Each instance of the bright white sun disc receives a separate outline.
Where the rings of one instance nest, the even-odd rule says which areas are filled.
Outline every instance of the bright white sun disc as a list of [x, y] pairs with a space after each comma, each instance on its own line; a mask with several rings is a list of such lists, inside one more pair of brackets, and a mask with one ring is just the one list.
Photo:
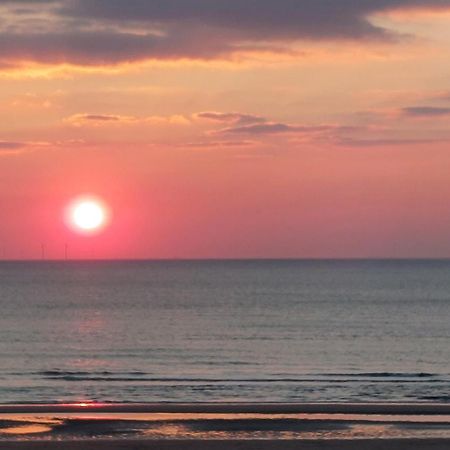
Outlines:
[[79, 204], [74, 208], [73, 213], [73, 218], [74, 224], [82, 229], [87, 230], [91, 230], [95, 229], [99, 227], [103, 224], [105, 219], [105, 215], [103, 210], [100, 205], [92, 201], [86, 201]]
[[74, 201], [69, 208], [67, 216], [68, 223], [72, 228], [81, 232], [92, 233], [100, 230], [107, 224], [108, 218], [108, 208], [99, 200], [91, 198], [82, 198]]

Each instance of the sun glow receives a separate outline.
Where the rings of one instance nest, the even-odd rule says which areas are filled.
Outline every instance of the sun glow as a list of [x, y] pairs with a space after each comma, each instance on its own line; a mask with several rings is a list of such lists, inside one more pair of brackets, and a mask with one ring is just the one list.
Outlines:
[[84, 198], [79, 198], [72, 202], [67, 211], [66, 216], [66, 221], [71, 228], [78, 232], [86, 234], [92, 234], [101, 231], [107, 224], [109, 220], [109, 211], [105, 204], [98, 199], [91, 197], [86, 197]]

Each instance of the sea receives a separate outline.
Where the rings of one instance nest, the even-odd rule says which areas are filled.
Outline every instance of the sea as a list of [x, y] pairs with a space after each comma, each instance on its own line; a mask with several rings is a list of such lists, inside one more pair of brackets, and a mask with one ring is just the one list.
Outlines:
[[204, 260], [200, 261], [120, 261], [0, 262], [0, 404], [38, 403], [105, 402], [137, 403], [163, 402], [450, 402], [450, 260]]

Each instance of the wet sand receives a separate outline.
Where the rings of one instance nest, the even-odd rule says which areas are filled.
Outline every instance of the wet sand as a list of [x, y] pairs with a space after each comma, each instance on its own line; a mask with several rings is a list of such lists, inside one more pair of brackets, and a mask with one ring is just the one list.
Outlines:
[[263, 441], [227, 441], [223, 440], [195, 441], [190, 440], [182, 441], [139, 441], [135, 440], [121, 441], [87, 441], [65, 442], [0, 442], [0, 450], [448, 450], [450, 446], [450, 439], [409, 439], [387, 440], [378, 440], [324, 440], [294, 441], [267, 440]]
[[80, 403], [59, 405], [0, 405], [0, 450], [120, 450], [124, 449], [159, 450], [292, 450], [450, 450], [450, 404], [137, 404], [133, 405]]

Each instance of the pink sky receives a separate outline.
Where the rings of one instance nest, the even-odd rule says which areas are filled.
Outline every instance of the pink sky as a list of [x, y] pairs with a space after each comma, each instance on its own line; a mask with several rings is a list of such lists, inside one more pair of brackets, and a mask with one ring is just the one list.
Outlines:
[[[63, 258], [66, 242], [71, 258], [245, 258], [450, 257], [450, 81], [450, 1], [387, 0], [383, 2], [342, 0], [335, 5], [319, 0], [241, 2], [233, 1], [174, 0], [162, 5], [142, 1], [46, 0], [1, 3], [2, 22], [0, 28], [0, 202], [3, 212], [0, 224], [0, 246], [3, 258], [40, 258], [43, 243], [47, 258]], [[108, 227], [94, 237], [75, 234], [64, 222], [64, 210], [74, 197], [85, 194], [98, 196], [111, 207], [113, 217]]]

